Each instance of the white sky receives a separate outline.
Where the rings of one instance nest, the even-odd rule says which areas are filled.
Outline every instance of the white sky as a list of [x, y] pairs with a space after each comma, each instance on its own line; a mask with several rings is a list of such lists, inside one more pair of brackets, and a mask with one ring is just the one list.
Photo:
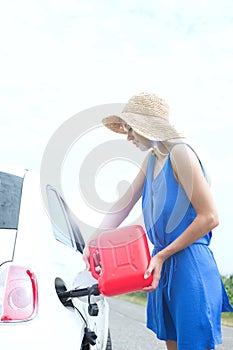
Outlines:
[[56, 129], [69, 118], [86, 108], [107, 103], [124, 103], [135, 93], [146, 91], [157, 93], [169, 102], [172, 123], [197, 142], [205, 152], [212, 179], [212, 187], [220, 215], [221, 223], [214, 236], [212, 245], [221, 273], [233, 273], [233, 238], [231, 217], [233, 192], [230, 168], [231, 152], [233, 145], [232, 91], [233, 85], [233, 2], [226, 0], [150, 0], [146, 1], [132, 0], [81, 0], [0, 0], [0, 116], [1, 120], [0, 139], [1, 162], [27, 167], [39, 171], [41, 158], [48, 141]]

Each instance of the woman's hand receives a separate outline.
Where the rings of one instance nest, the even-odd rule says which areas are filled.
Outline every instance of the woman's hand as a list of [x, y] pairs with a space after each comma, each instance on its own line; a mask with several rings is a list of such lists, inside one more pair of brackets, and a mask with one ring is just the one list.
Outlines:
[[90, 253], [89, 249], [88, 244], [86, 244], [83, 251], [83, 259], [85, 263], [88, 270], [90, 270]]
[[153, 278], [152, 283], [150, 286], [142, 288], [144, 292], [149, 292], [155, 290], [158, 286], [161, 274], [162, 267], [164, 262], [164, 259], [159, 256], [159, 254], [156, 254], [155, 256], [151, 258], [150, 263], [148, 268], [145, 272], [144, 277], [146, 280], [153, 272]]

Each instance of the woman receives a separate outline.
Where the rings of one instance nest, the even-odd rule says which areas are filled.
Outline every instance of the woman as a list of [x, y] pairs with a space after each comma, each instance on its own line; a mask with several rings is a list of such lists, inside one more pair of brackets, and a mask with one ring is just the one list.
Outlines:
[[[147, 315], [147, 327], [153, 331], [159, 339], [166, 341], [167, 350], [205, 350], [214, 349], [216, 344], [221, 343], [221, 311], [233, 311], [229, 302], [224, 288], [212, 253], [209, 247], [213, 229], [218, 225], [218, 215], [202, 165], [194, 150], [185, 142], [185, 138], [169, 123], [168, 106], [164, 100], [153, 94], [142, 93], [132, 97], [125, 106], [120, 116], [109, 116], [103, 120], [103, 124], [113, 131], [127, 135], [128, 140], [133, 142], [140, 150], [149, 151], [141, 169], [131, 187], [106, 216], [96, 234], [107, 228], [117, 228], [127, 216], [142, 195], [142, 207], [147, 234], [154, 247], [151, 260], [148, 269], [145, 273], [145, 279], [152, 273], [154, 278], [151, 286], [143, 289], [148, 292]], [[89, 253], [86, 247], [84, 254], [84, 258], [88, 266]]]

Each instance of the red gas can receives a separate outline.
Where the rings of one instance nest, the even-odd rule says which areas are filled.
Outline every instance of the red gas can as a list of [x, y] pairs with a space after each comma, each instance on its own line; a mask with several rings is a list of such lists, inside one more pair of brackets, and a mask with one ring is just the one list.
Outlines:
[[89, 244], [90, 256], [90, 267], [93, 277], [98, 280], [98, 287], [101, 294], [108, 296], [112, 296], [141, 290], [142, 288], [150, 285], [152, 281], [152, 276], [144, 280], [144, 274], [149, 264], [150, 258], [150, 254], [146, 235], [142, 227], [138, 225], [134, 225], [116, 229], [111, 231], [106, 231], [100, 234], [95, 240], [91, 240]]

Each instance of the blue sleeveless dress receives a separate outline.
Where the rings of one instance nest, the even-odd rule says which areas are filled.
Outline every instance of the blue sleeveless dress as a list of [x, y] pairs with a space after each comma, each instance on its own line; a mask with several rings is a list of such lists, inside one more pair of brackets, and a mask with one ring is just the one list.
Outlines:
[[[147, 311], [147, 327], [153, 331], [160, 340], [176, 340], [179, 350], [197, 350], [214, 349], [216, 344], [221, 344], [221, 311], [233, 311], [230, 304], [212, 253], [209, 247], [212, 233], [210, 232], [190, 246], [167, 259], [164, 263], [158, 288], [148, 294]], [[196, 215], [195, 211], [184, 190], [177, 182], [174, 176], [169, 155], [160, 173], [153, 179], [156, 156], [152, 153], [148, 161], [147, 172], [142, 195], [142, 206], [145, 225], [148, 237], [154, 247], [152, 254], [153, 256], [177, 238], [192, 222]]]

